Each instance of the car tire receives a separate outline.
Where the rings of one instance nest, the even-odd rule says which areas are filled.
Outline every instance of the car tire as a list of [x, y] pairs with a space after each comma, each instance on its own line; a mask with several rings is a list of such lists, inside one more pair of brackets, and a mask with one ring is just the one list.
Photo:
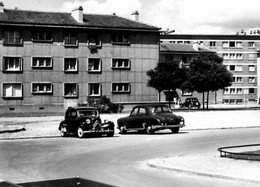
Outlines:
[[68, 135], [66, 127], [65, 128], [62, 124], [60, 128], [60, 133], [61, 137], [66, 137]]
[[77, 135], [79, 138], [83, 138], [84, 136], [84, 132], [82, 128], [80, 127], [78, 127], [77, 131]]
[[178, 127], [173, 128], [171, 129], [172, 133], [178, 133], [180, 128]]
[[147, 126], [146, 129], [146, 133], [149, 134], [153, 134], [154, 132], [152, 128], [152, 126]]
[[126, 134], [126, 131], [125, 126], [121, 126], [119, 129], [119, 133], [122, 134]]

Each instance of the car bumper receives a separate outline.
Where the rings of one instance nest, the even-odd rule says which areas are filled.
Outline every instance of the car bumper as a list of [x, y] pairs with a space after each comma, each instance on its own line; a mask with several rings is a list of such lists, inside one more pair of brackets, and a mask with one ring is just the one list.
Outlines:
[[185, 126], [185, 124], [177, 124], [175, 125], [152, 125], [152, 129], [157, 130], [166, 129], [168, 129], [179, 128], [177, 127], [181, 128]]
[[82, 131], [85, 133], [107, 133], [114, 132], [114, 130], [108, 129], [104, 129], [100, 130], [92, 130]]

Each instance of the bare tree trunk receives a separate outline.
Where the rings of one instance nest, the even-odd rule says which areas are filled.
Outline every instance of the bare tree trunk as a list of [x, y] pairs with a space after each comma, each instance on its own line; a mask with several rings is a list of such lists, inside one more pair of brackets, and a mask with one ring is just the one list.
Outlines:
[[168, 98], [169, 104], [169, 108], [171, 108], [170, 99], [170, 88], [168, 91]]
[[207, 109], [208, 111], [209, 99], [209, 91], [207, 91]]
[[204, 104], [205, 103], [204, 100], [204, 92], [202, 92], [202, 99], [203, 111], [205, 109]]

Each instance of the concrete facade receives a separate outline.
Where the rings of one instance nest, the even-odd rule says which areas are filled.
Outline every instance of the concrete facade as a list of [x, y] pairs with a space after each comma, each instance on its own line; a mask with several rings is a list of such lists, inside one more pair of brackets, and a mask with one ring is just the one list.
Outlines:
[[[5, 10], [0, 15], [0, 50], [1, 62], [0, 81], [1, 85], [0, 89], [1, 95], [0, 100], [1, 112], [22, 112], [29, 111], [36, 112], [61, 110], [69, 106], [85, 103], [90, 99], [94, 100], [103, 95], [108, 96], [114, 103], [129, 103], [158, 101], [158, 95], [154, 89], [147, 87], [147, 80], [146, 71], [155, 67], [158, 62], [159, 56], [159, 43], [160, 37], [158, 28], [123, 18], [113, 15], [77, 15], [77, 19], [84, 19], [76, 21], [71, 13], [55, 13], [14, 10]], [[41, 21], [42, 14], [47, 19], [45, 22]], [[101, 22], [100, 26], [94, 24]], [[93, 25], [91, 25], [91, 20], [93, 20]], [[52, 23], [53, 19], [57, 22]]]

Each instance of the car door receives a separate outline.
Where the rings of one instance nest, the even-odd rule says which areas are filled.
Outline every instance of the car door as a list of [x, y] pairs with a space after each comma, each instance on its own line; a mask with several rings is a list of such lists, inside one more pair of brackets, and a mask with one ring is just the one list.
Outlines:
[[126, 124], [126, 128], [129, 129], [135, 129], [136, 127], [137, 114], [138, 114], [139, 107], [134, 107], [131, 112], [129, 117], [127, 118], [125, 122]]
[[145, 125], [147, 122], [148, 114], [147, 116], [147, 111], [145, 107], [140, 107], [138, 111], [138, 112], [135, 122], [135, 128], [138, 130], [143, 130]]

